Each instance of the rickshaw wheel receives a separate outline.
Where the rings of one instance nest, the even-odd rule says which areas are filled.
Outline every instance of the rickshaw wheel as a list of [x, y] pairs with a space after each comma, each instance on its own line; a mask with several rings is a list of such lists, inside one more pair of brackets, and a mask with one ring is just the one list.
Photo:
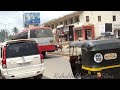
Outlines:
[[73, 74], [74, 77], [78, 79], [81, 78], [81, 70], [80, 65], [75, 63], [74, 61], [74, 63], [72, 62], [71, 61], [71, 66]]

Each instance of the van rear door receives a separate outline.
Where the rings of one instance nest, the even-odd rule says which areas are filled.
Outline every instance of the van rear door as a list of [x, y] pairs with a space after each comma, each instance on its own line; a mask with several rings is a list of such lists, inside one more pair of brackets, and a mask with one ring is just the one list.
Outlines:
[[12, 43], [7, 45], [6, 50], [6, 58], [7, 70], [8, 74], [24, 73], [25, 72], [35, 70], [40, 70], [42, 67], [41, 63], [40, 56], [37, 46], [38, 45], [34, 42], [15, 42], [17, 43]]

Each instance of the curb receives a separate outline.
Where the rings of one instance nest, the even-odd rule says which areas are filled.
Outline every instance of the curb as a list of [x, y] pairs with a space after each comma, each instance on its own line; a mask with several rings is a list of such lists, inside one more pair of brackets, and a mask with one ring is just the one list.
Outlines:
[[48, 54], [52, 54], [59, 55], [68, 56], [69, 58], [69, 54], [60, 53], [56, 52], [48, 52]]

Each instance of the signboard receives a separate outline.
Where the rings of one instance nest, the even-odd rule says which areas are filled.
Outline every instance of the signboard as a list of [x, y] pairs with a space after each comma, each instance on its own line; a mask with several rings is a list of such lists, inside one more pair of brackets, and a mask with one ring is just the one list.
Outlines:
[[64, 27], [64, 32], [68, 32], [69, 31], [69, 27]]
[[25, 13], [23, 16], [25, 26], [26, 25], [36, 25], [40, 24], [40, 13]]

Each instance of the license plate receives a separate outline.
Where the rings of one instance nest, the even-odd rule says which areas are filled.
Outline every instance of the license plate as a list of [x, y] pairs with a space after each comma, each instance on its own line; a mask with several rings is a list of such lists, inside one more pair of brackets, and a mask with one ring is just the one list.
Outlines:
[[32, 64], [30, 62], [27, 62], [23, 63], [18, 63], [18, 66], [26, 66]]
[[117, 54], [115, 53], [108, 53], [110, 54], [105, 54], [104, 57], [105, 61], [106, 60], [116, 59], [117, 58]]

